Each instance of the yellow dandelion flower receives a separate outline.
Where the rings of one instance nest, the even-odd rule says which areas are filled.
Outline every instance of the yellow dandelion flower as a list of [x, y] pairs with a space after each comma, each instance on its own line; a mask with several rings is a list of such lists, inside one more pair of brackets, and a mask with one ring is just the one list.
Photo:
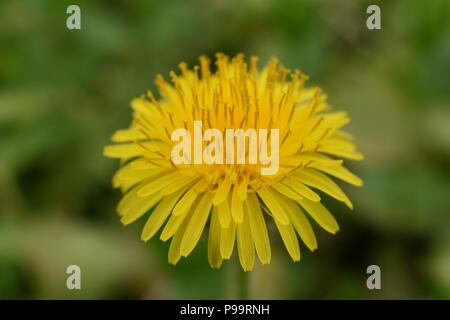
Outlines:
[[[230, 259], [236, 243], [240, 263], [245, 271], [253, 270], [256, 254], [263, 265], [271, 262], [271, 247], [266, 223], [273, 221], [289, 254], [295, 262], [300, 260], [299, 237], [311, 251], [317, 248], [316, 238], [308, 218], [312, 218], [324, 229], [333, 234], [339, 230], [336, 220], [321, 202], [321, 194], [327, 194], [351, 208], [353, 204], [330, 176], [361, 187], [362, 181], [343, 166], [343, 159], [359, 160], [363, 158], [355, 147], [351, 136], [341, 129], [349, 122], [348, 114], [330, 110], [324, 93], [317, 87], [305, 87], [307, 76], [297, 70], [291, 72], [273, 59], [262, 69], [258, 69], [258, 58], [252, 57], [248, 66], [242, 54], [231, 59], [223, 54], [217, 54], [215, 72], [211, 71], [209, 58], [202, 56], [199, 65], [190, 70], [184, 62], [180, 64], [180, 74], [170, 72], [171, 82], [167, 82], [161, 75], [156, 78], [160, 96], [157, 100], [151, 92], [132, 101], [134, 120], [128, 129], [116, 131], [111, 140], [117, 144], [105, 147], [104, 155], [121, 160], [121, 167], [113, 177], [113, 186], [121, 189], [124, 195], [117, 207], [123, 225], [130, 224], [150, 212], [140, 237], [147, 242], [161, 229], [160, 240], [171, 240], [168, 259], [172, 265], [189, 255], [197, 244], [208, 224], [208, 259], [211, 267], [219, 268], [224, 259]], [[194, 141], [194, 146], [178, 136], [178, 140], [174, 138], [181, 128]], [[238, 139], [238, 129], [241, 129], [242, 145], [232, 139]], [[182, 161], [174, 161], [174, 154], [180, 155]]]

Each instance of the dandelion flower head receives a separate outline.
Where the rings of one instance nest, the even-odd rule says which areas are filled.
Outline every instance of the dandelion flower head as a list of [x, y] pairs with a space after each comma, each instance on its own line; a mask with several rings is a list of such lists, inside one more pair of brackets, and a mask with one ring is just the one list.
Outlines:
[[[306, 86], [307, 76], [299, 70], [291, 71], [284, 67], [273, 57], [264, 67], [258, 68], [258, 57], [252, 57], [247, 63], [242, 54], [231, 59], [223, 54], [217, 54], [214, 65], [206, 56], [200, 57], [199, 64], [190, 69], [184, 62], [179, 65], [180, 73], [170, 72], [170, 82], [159, 76], [155, 79], [159, 93], [156, 98], [152, 91], [132, 101], [133, 121], [127, 129], [119, 130], [112, 137], [113, 144], [104, 148], [104, 155], [120, 159], [121, 166], [113, 178], [113, 186], [119, 188], [123, 194], [117, 208], [122, 224], [127, 225], [145, 216], [146, 221], [140, 238], [146, 242], [157, 234], [162, 241], [171, 241], [167, 259], [173, 265], [193, 251], [204, 233], [207, 238], [207, 254], [210, 267], [219, 268], [224, 260], [230, 259], [236, 247], [240, 264], [245, 271], [252, 271], [257, 257], [263, 265], [271, 262], [271, 238], [277, 235], [268, 233], [268, 225], [273, 224], [293, 261], [300, 261], [300, 241], [313, 252], [317, 247], [317, 241], [310, 220], [332, 234], [339, 230], [338, 223], [321, 201], [326, 194], [352, 208], [352, 203], [332, 178], [337, 178], [352, 185], [361, 186], [363, 181], [344, 167], [343, 159], [362, 160], [362, 155], [356, 150], [352, 137], [342, 129], [350, 120], [345, 112], [332, 110], [320, 88]], [[279, 129], [279, 169], [275, 175], [261, 175], [261, 163], [173, 164], [170, 153], [176, 144], [171, 137], [173, 131], [181, 127], [193, 133], [195, 121], [202, 121], [204, 131], [210, 129]]]

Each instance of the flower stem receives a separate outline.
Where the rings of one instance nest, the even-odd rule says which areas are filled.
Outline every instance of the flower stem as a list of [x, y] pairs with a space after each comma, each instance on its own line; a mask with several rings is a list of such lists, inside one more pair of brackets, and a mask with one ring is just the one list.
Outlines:
[[239, 290], [238, 294], [238, 298], [241, 300], [246, 300], [250, 299], [249, 288], [249, 283], [250, 285], [249, 278], [249, 274], [241, 269], [241, 267], [238, 263], [238, 270], [236, 270], [238, 274], [238, 290]]

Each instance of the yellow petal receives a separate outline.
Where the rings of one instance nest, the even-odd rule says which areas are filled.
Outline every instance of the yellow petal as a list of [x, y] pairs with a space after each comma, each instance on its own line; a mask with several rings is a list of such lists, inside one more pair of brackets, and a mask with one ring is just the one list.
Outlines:
[[142, 158], [138, 158], [130, 162], [131, 168], [136, 169], [147, 169], [158, 168], [161, 167], [156, 165], [152, 162], [154, 161], [153, 159], [151, 163], [148, 158], [140, 157]]
[[172, 214], [175, 216], [181, 216], [187, 213], [190, 208], [198, 196], [198, 193], [193, 189], [189, 189], [183, 196], [174, 208]]
[[131, 141], [146, 139], [145, 135], [141, 132], [135, 127], [135, 128], [126, 129], [122, 130], [117, 130], [114, 134], [111, 139], [114, 142], [133, 142]]
[[290, 199], [286, 199], [282, 204], [289, 216], [291, 222], [297, 232], [307, 247], [312, 251], [317, 250], [317, 241], [313, 230], [309, 222], [301, 209], [297, 204], [297, 203]]
[[183, 207], [187, 210], [180, 214], [176, 215], [174, 213], [177, 207], [181, 200], [177, 204], [174, 208], [171, 215], [162, 232], [160, 238], [162, 241], [166, 241], [174, 235], [177, 231], [181, 225], [186, 219], [191, 219], [187, 217], [191, 217], [196, 208], [200, 199], [198, 196], [198, 194], [191, 189], [190, 189], [183, 195], [182, 199], [187, 193], [191, 192], [195, 193], [196, 197], [192, 203], [188, 206]]
[[121, 221], [122, 225], [127, 225], [133, 222], [138, 219], [143, 215], [161, 200], [162, 194], [156, 193], [147, 197], [143, 197], [135, 196], [132, 201], [131, 201], [121, 209], [120, 214], [122, 216]]
[[286, 177], [281, 183], [289, 187], [299, 194], [302, 198], [304, 198], [317, 202], [321, 200], [320, 196], [299, 180], [291, 178], [292, 177]]
[[193, 188], [194, 190], [195, 191], [200, 194], [206, 191], [209, 184], [208, 180], [206, 179], [202, 179], [196, 183]]
[[285, 225], [283, 225], [279, 223], [275, 220], [276, 225], [287, 250], [294, 262], [295, 261], [299, 261], [300, 259], [300, 251], [297, 237], [294, 229], [291, 224]]
[[127, 212], [129, 207], [135, 202], [138, 197], [137, 196], [137, 192], [140, 188], [141, 187], [147, 183], [147, 181], [144, 181], [139, 184], [133, 188], [126, 192], [119, 202], [116, 208], [119, 214], [119, 216], [123, 216]]
[[271, 186], [275, 189], [275, 190], [287, 197], [295, 200], [303, 198], [296, 192], [288, 186], [284, 184], [280, 183], [276, 183]]
[[243, 209], [243, 204], [238, 194], [238, 188], [235, 184], [233, 187], [232, 193], [231, 204], [231, 214], [234, 221], [238, 224], [242, 223], [243, 219], [244, 212]]
[[352, 160], [363, 160], [364, 156], [359, 152], [348, 148], [337, 147], [332, 145], [325, 145], [327, 146], [323, 146], [318, 150], [321, 152], [345, 158]]
[[336, 177], [350, 184], [357, 186], [362, 186], [363, 184], [362, 180], [343, 166], [335, 166], [319, 165], [321, 164], [314, 165], [313, 163], [312, 167], [313, 167], [324, 172], [328, 174]]
[[309, 213], [309, 214], [322, 228], [331, 233], [334, 234], [339, 231], [339, 227], [337, 222], [330, 212], [321, 203], [313, 202], [306, 199], [302, 199], [297, 202]]
[[276, 192], [275, 190], [272, 192], [270, 189], [263, 187], [259, 189], [258, 188], [257, 193], [268, 208], [273, 216], [275, 220], [277, 220], [280, 224], [285, 225], [289, 224], [289, 219], [287, 215], [275, 197], [274, 197], [273, 192]]
[[105, 147], [103, 152], [104, 156], [114, 158], [129, 158], [141, 155], [145, 150], [137, 144], [135, 143], [126, 143], [128, 144], [124, 144], [110, 145]]
[[183, 194], [187, 188], [181, 190], [163, 198], [163, 199], [153, 211], [151, 214], [144, 227], [140, 238], [144, 241], [148, 241], [160, 228], [170, 214], [173, 208], [179, 199]]
[[242, 201], [246, 200], [247, 196], [248, 178], [246, 175], [239, 184], [238, 187], [238, 193], [239, 197]]
[[171, 183], [166, 186], [160, 191], [162, 195], [168, 195], [178, 191], [178, 190], [183, 189], [187, 186], [189, 186], [193, 184], [198, 179], [197, 177], [187, 176], [180, 176], [179, 180], [177, 180]]
[[169, 185], [170, 185], [175, 182], [180, 181], [183, 177], [178, 170], [173, 172], [169, 173], [158, 178], [152, 181], [138, 190], [138, 196], [144, 197], [155, 193], [160, 191]]
[[336, 199], [345, 203], [348, 207], [352, 209], [353, 205], [349, 199], [336, 183], [330, 178], [322, 173], [314, 169], [310, 168], [303, 168], [292, 175], [298, 179], [302, 182], [308, 185], [318, 189], [328, 194]]
[[309, 165], [312, 166], [315, 164], [330, 166], [337, 166], [342, 165], [343, 161], [344, 160], [339, 160], [333, 159], [322, 154], [314, 152], [310, 153], [306, 153], [301, 155], [300, 157], [301, 157], [306, 161], [310, 163]]
[[154, 180], [170, 172], [165, 168], [161, 168], [141, 169], [134, 169], [132, 163], [125, 165], [119, 169], [116, 173], [113, 178], [113, 186], [117, 188], [118, 187], [131, 186], [142, 181], [142, 180], [151, 178]]
[[228, 175], [225, 175], [224, 179], [217, 189], [213, 199], [213, 205], [217, 206], [227, 199], [227, 197], [231, 187], [231, 183], [230, 179]]
[[222, 257], [220, 251], [220, 238], [221, 228], [220, 226], [217, 207], [213, 207], [210, 224], [209, 234], [208, 241], [208, 259], [209, 263], [212, 268], [219, 268], [222, 263]]
[[[178, 216], [171, 215], [162, 232], [160, 236], [161, 241], [166, 241], [176, 234], [176, 233], [180, 228], [183, 223], [187, 220], [190, 213], [184, 215]], [[192, 209], [189, 211], [193, 211]], [[194, 205], [196, 204], [195, 202]]]
[[218, 207], [218, 212], [220, 224], [222, 228], [226, 228], [230, 225], [231, 217], [231, 212], [230, 208], [231, 196], [228, 196], [226, 200], [221, 203]]
[[333, 133], [333, 138], [341, 139], [342, 140], [353, 141], [354, 139], [352, 135], [344, 131], [340, 130], [335, 130]]
[[182, 241], [180, 249], [181, 251], [181, 255], [187, 257], [185, 256], [189, 255], [196, 245], [203, 231], [205, 225], [209, 216], [210, 211], [212, 204], [212, 196], [209, 192], [205, 192], [202, 197], [187, 227], [184, 235]]
[[181, 256], [180, 247], [184, 233], [192, 215], [192, 211], [186, 216], [181, 217], [177, 217], [171, 216], [171, 218], [183, 219], [182, 220], [182, 221], [177, 229], [175, 234], [172, 239], [169, 249], [168, 255], [168, 259], [169, 263], [174, 265], [180, 260]]
[[253, 242], [250, 228], [249, 219], [248, 217], [245, 217], [242, 222], [242, 223], [237, 225], [237, 242], [239, 259], [242, 267], [245, 271], [250, 271], [253, 269], [255, 257], [254, 243]]
[[223, 259], [229, 259], [231, 256], [233, 252], [235, 239], [236, 235], [236, 226], [235, 222], [231, 219], [229, 226], [226, 228], [222, 228], [220, 243], [220, 249], [221, 255]]
[[263, 214], [260, 207], [259, 201], [256, 195], [253, 193], [248, 195], [248, 198], [245, 202], [246, 214], [249, 218], [250, 227], [256, 250], [259, 258], [262, 264], [269, 264], [271, 260], [271, 251], [269, 238], [267, 229]]
[[332, 126], [334, 130], [342, 127], [351, 121], [350, 120], [346, 112], [339, 111], [341, 112], [335, 112], [324, 115], [324, 118], [323, 123], [327, 126]]

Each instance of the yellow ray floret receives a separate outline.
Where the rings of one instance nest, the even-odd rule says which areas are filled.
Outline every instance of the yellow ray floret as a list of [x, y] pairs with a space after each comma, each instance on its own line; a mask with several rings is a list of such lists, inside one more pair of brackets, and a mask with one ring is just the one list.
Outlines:
[[[122, 224], [127, 225], [146, 215], [146, 222], [141, 235], [142, 241], [148, 241], [160, 231], [160, 240], [171, 242], [168, 257], [169, 263], [174, 264], [191, 253], [204, 234], [207, 239], [209, 264], [214, 268], [219, 268], [225, 260], [231, 258], [236, 246], [239, 261], [246, 272], [253, 269], [256, 258], [264, 265], [271, 262], [271, 250], [268, 224], [273, 224], [292, 259], [297, 262], [301, 258], [299, 238], [311, 252], [317, 249], [317, 241], [310, 222], [311, 218], [324, 229], [333, 234], [339, 230], [338, 222], [322, 203], [322, 198], [329, 196], [353, 208], [352, 202], [332, 177], [356, 186], [362, 186], [362, 180], [344, 167], [344, 159], [360, 160], [364, 157], [356, 150], [352, 137], [342, 129], [350, 121], [347, 113], [330, 110], [325, 94], [317, 87], [305, 87], [308, 77], [299, 70], [289, 71], [273, 58], [262, 68], [258, 68], [258, 58], [252, 57], [248, 64], [240, 54], [231, 59], [223, 54], [217, 54], [214, 68], [210, 67], [211, 61], [205, 56], [200, 57], [199, 65], [191, 69], [184, 63], [179, 64], [180, 73], [170, 72], [170, 82], [159, 75], [156, 79], [158, 98], [151, 92], [133, 100], [131, 104], [134, 114], [133, 120], [128, 128], [117, 131], [112, 138], [113, 144], [105, 147], [103, 155], [121, 160], [121, 167], [113, 177], [113, 186], [120, 189], [124, 194], [117, 208]], [[274, 174], [262, 175], [262, 163], [249, 161], [216, 163], [198, 162], [191, 153], [186, 153], [182, 163], [174, 163], [171, 153], [177, 143], [172, 140], [172, 133], [181, 127], [194, 136], [198, 121], [202, 122], [201, 133], [213, 128], [223, 132], [228, 129], [277, 129], [279, 133], [279, 170]], [[265, 136], [264, 142], [269, 148], [275, 143], [274, 136]], [[230, 152], [225, 135], [221, 144], [226, 152]], [[245, 161], [252, 157], [247, 152], [242, 154]]]

